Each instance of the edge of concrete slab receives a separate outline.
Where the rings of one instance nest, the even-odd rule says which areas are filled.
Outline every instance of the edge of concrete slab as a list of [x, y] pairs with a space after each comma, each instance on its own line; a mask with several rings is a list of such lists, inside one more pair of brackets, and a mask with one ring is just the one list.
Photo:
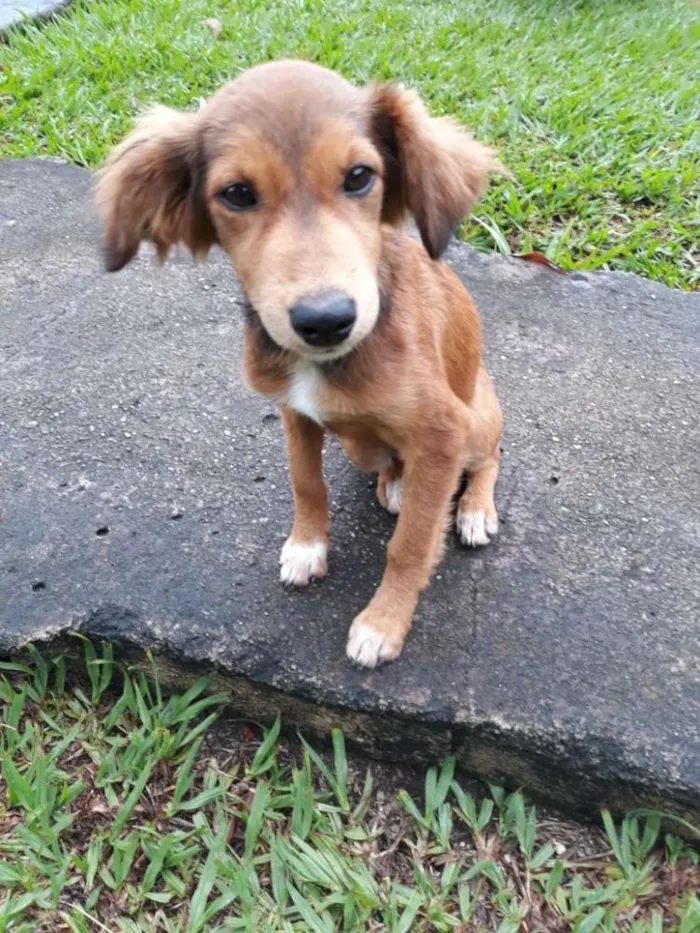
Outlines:
[[45, 21], [53, 18], [71, 3], [71, 0], [15, 0], [8, 2], [0, 2], [0, 39], [5, 39], [10, 35], [12, 30], [27, 23]]
[[[452, 755], [463, 774], [511, 789], [522, 789], [534, 800], [565, 813], [585, 818], [597, 817], [602, 806], [619, 815], [646, 808], [665, 813], [674, 832], [692, 839], [700, 840], [700, 802], [696, 788], [644, 769], [606, 736], [522, 727], [503, 719], [470, 717], [458, 723], [431, 716], [420, 722], [415, 716], [320, 703], [310, 696], [291, 693], [224, 667], [213, 660], [185, 658], [177, 648], [155, 639], [137, 641], [120, 633], [121, 607], [104, 607], [97, 615], [37, 633], [32, 640], [0, 648], [0, 657], [28, 658], [28, 645], [36, 646], [45, 656], [65, 657], [73, 674], [84, 674], [83, 648], [77, 636], [87, 637], [94, 645], [112, 645], [118, 663], [145, 674], [167, 691], [184, 691], [201, 675], [211, 676], [209, 691], [229, 696], [222, 715], [270, 725], [279, 714], [285, 734], [301, 733], [318, 741], [326, 741], [334, 727], [342, 728], [349, 746], [376, 760], [426, 766]], [[697, 827], [694, 834], [673, 817]]]

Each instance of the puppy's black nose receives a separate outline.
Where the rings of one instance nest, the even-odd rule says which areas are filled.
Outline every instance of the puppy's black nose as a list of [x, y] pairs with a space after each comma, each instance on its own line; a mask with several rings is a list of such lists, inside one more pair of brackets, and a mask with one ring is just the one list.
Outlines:
[[354, 300], [343, 293], [334, 291], [316, 295], [305, 296], [289, 310], [292, 325], [297, 334], [308, 344], [315, 347], [329, 347], [339, 344], [350, 335], [356, 318], [356, 308]]

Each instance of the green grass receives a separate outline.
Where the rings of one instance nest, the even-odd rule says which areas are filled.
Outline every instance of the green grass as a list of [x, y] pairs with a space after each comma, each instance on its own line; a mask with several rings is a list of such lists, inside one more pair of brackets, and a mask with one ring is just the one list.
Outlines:
[[[337, 69], [356, 82], [396, 77], [418, 88], [435, 113], [453, 112], [481, 138], [497, 146], [514, 179], [496, 183], [463, 235], [479, 248], [521, 252], [538, 249], [565, 267], [624, 269], [676, 286], [695, 289], [700, 281], [700, 107], [697, 76], [700, 57], [700, 6], [690, 0], [435, 0], [242, 0], [221, 4], [201, 0], [76, 0], [74, 7], [52, 23], [15, 30], [0, 51], [0, 153], [10, 156], [51, 155], [92, 167], [100, 163], [110, 145], [128, 130], [135, 114], [152, 101], [187, 109], [252, 63], [283, 56], [305, 57]], [[218, 16], [224, 28], [217, 39], [201, 21]]]
[[303, 740], [290, 751], [279, 737], [279, 722], [267, 730], [240, 729], [216, 723], [227, 697], [207, 694], [208, 680], [198, 680], [185, 694], [162, 696], [156, 678], [134, 671], [117, 672], [108, 646], [98, 656], [90, 642], [84, 642], [88, 676], [83, 687], [68, 680], [65, 660], [46, 661], [34, 650], [27, 664], [2, 664], [0, 677], [0, 933], [44, 933], [249, 931], [253, 933], [368, 931], [451, 933], [455, 931], [628, 933], [696, 933], [700, 928], [700, 858], [680, 837], [661, 834], [659, 815], [630, 816], [617, 826], [605, 811], [602, 830], [539, 816], [520, 793], [508, 794], [496, 786], [480, 797], [467, 793], [456, 779], [453, 758], [426, 772], [422, 794], [386, 789], [386, 767], [376, 780], [347, 755], [341, 732], [333, 731], [331, 752], [321, 755]]

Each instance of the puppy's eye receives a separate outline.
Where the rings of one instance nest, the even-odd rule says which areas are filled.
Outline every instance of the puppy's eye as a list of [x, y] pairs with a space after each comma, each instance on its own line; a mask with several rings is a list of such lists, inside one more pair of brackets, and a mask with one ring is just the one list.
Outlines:
[[221, 191], [218, 196], [221, 201], [229, 208], [236, 211], [248, 210], [256, 206], [258, 202], [257, 195], [253, 186], [244, 182], [238, 182], [228, 186]]
[[343, 190], [345, 194], [355, 197], [361, 197], [369, 193], [375, 181], [376, 175], [373, 169], [368, 166], [362, 165], [358, 165], [351, 168], [346, 174], [343, 183]]

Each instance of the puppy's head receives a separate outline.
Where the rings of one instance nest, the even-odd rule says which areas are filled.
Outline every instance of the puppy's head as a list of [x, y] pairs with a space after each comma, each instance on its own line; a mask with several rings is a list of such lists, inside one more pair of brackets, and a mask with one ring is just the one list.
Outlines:
[[253, 310], [271, 339], [284, 350], [321, 362], [345, 355], [372, 331], [380, 311], [379, 274], [382, 223], [399, 224], [407, 213], [413, 214], [428, 253], [435, 259], [443, 252], [450, 234], [483, 191], [489, 171], [499, 167], [494, 155], [450, 120], [430, 118], [415, 95], [389, 84], [357, 90], [335, 73], [304, 62], [279, 62], [253, 68], [220, 91], [199, 113], [179, 113], [160, 107], [146, 115], [132, 134], [113, 151], [98, 183], [98, 199], [105, 222], [105, 258], [108, 271], [117, 271], [134, 257], [143, 238], [154, 242], [161, 258], [179, 241], [199, 256], [217, 242], [229, 253]]

